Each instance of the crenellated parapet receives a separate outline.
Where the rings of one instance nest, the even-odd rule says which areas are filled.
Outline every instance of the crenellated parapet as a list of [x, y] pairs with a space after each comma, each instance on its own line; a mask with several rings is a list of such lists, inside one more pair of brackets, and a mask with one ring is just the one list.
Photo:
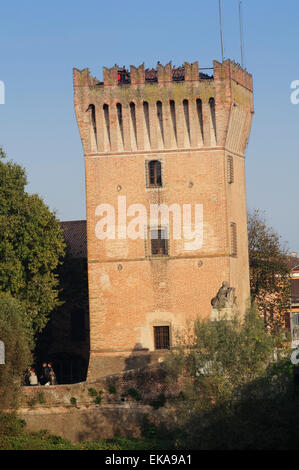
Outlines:
[[74, 72], [74, 82], [75, 86], [92, 86], [97, 84], [106, 87], [128, 85], [141, 85], [149, 83], [181, 82], [186, 81], [212, 80], [214, 76], [203, 73], [199, 73], [199, 67], [198, 62], [191, 63], [185, 62], [181, 67], [172, 66], [172, 63], [170, 62], [164, 66], [158, 61], [157, 67], [152, 69], [145, 69], [144, 63], [137, 67], [131, 65], [129, 70], [124, 67], [120, 67], [116, 65], [110, 68], [103, 67], [103, 83], [100, 82], [95, 78], [90, 75], [89, 69], [78, 70], [75, 67]]
[[[252, 75], [232, 61], [227, 60], [222, 63], [215, 61], [210, 75], [205, 73], [206, 69], [200, 69], [198, 62], [191, 63], [185, 62], [181, 67], [175, 67], [170, 62], [165, 65], [158, 63], [156, 68], [150, 69], [143, 64], [137, 67], [131, 65], [129, 70], [116, 65], [111, 68], [103, 67], [103, 83], [91, 75], [88, 69], [80, 70], [74, 68], [74, 81], [75, 109], [85, 154], [112, 153], [152, 150], [212, 148], [230, 146], [237, 153], [243, 155], [248, 140], [253, 111]], [[230, 137], [236, 124], [242, 129], [236, 142], [236, 135]]]
[[228, 59], [222, 63], [214, 61], [214, 77], [215, 81], [232, 80], [238, 84], [246, 88], [252, 92], [253, 90], [253, 84], [252, 75], [249, 73], [238, 64]]
[[95, 86], [98, 82], [96, 78], [91, 75], [89, 69], [87, 68], [80, 70], [74, 67], [73, 72], [73, 78], [74, 88], [78, 88], [91, 87]]

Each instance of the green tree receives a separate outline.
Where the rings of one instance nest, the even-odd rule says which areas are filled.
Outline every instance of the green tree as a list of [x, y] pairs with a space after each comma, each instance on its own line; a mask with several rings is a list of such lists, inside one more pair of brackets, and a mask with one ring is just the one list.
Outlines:
[[[227, 442], [237, 441], [240, 430], [246, 435], [246, 420], [244, 416], [248, 407], [252, 415], [255, 406], [262, 410], [262, 402], [269, 399], [275, 399], [285, 392], [291, 382], [290, 366], [279, 369], [280, 361], [285, 361], [284, 354], [277, 353], [282, 349], [276, 347], [281, 345], [279, 336], [271, 335], [265, 330], [263, 320], [255, 308], [251, 307], [243, 320], [237, 314], [229, 321], [224, 318], [218, 321], [196, 320], [193, 335], [187, 335], [178, 348], [172, 350], [164, 366], [171, 382], [179, 385], [181, 392], [171, 401], [176, 417], [175, 423], [170, 433], [178, 447], [195, 449], [214, 448], [226, 448]], [[253, 436], [248, 434], [244, 447], [248, 446]], [[234, 437], [228, 436], [227, 431], [234, 428], [235, 423]], [[274, 351], [281, 357], [274, 362]], [[218, 424], [221, 424], [223, 435], [219, 435], [220, 430]]]
[[194, 326], [194, 334], [189, 335], [188, 340], [184, 339], [179, 342], [180, 346], [172, 351], [166, 365], [168, 372], [175, 377], [180, 376], [185, 378], [184, 382], [186, 386], [185, 393], [189, 389], [197, 395], [200, 388], [201, 398], [205, 397], [208, 402], [212, 404], [231, 398], [236, 391], [262, 374], [265, 370], [272, 356], [276, 337], [269, 335], [265, 329], [263, 321], [255, 308], [251, 307], [247, 312], [244, 320], [236, 313], [230, 321], [225, 318], [215, 321], [197, 319]]
[[59, 304], [58, 293], [58, 280], [55, 270], [63, 259], [65, 246], [63, 237], [56, 215], [52, 213], [39, 196], [35, 194], [31, 195], [24, 191], [27, 181], [24, 169], [17, 164], [10, 161], [4, 161], [5, 155], [2, 149], [0, 149], [0, 207], [0, 291], [9, 293], [24, 304], [26, 312], [26, 316], [30, 319], [34, 332], [40, 332], [46, 325], [50, 312]]
[[5, 343], [5, 364], [0, 366], [0, 408], [13, 403], [25, 372], [32, 360], [31, 351], [33, 344], [33, 333], [30, 321], [26, 315], [24, 305], [20, 302], [13, 298], [8, 294], [0, 294], [0, 339]]
[[249, 253], [250, 275], [250, 283], [252, 299], [257, 304], [259, 311], [263, 314], [265, 323], [270, 329], [276, 329], [284, 325], [285, 321], [285, 312], [289, 304], [290, 290], [290, 269], [288, 263], [288, 251], [286, 246], [282, 243], [281, 238], [273, 229], [267, 225], [264, 214], [257, 210], [248, 214], [248, 233]]

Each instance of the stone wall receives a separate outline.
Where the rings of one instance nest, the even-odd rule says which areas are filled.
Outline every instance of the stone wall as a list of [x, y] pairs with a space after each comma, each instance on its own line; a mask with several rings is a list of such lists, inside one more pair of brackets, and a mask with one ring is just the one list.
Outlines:
[[84, 407], [76, 408], [55, 407], [45, 408], [40, 407], [33, 409], [19, 409], [18, 416], [26, 421], [26, 429], [31, 432], [38, 431], [42, 429], [46, 429], [51, 433], [57, 435], [74, 442], [81, 442], [86, 440], [95, 441], [105, 438], [110, 438], [119, 436], [130, 437], [141, 437], [144, 416], [148, 415], [151, 421], [157, 424], [168, 421], [171, 414], [166, 408], [155, 410], [150, 406], [145, 406], [132, 403], [121, 405], [109, 405]]
[[[149, 368], [112, 375], [93, 382], [85, 382], [69, 385], [46, 386], [22, 387], [20, 397], [19, 406], [22, 408], [46, 407], [59, 406], [70, 407], [74, 403], [78, 406], [90, 406], [94, 404], [96, 399], [99, 401], [98, 395], [101, 397], [101, 404], [106, 405], [128, 403], [136, 401], [133, 395], [138, 396], [138, 401], [147, 404], [161, 394], [167, 396], [176, 395], [180, 389], [179, 384], [170, 384], [167, 379], [165, 372], [160, 368]], [[131, 389], [132, 394], [128, 393]]]
[[169, 384], [162, 368], [132, 371], [121, 374], [117, 374], [92, 382], [86, 382], [70, 385], [23, 387], [20, 396], [18, 412], [19, 417], [26, 421], [28, 431], [37, 431], [43, 429], [73, 441], [94, 440], [118, 436], [137, 437], [141, 435], [144, 418], [146, 414], [154, 424], [167, 423], [171, 418], [171, 409], [167, 407], [155, 408], [155, 400], [162, 396], [168, 397], [178, 394], [180, 389], [179, 384]]

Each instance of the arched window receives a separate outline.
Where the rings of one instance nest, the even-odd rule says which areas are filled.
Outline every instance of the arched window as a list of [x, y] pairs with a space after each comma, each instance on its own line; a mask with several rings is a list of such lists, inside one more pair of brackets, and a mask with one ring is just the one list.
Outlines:
[[200, 128], [202, 140], [201, 138], [202, 141], [204, 137], [203, 124], [203, 114], [202, 105], [202, 101], [201, 99], [197, 99], [196, 102], [197, 114]]
[[215, 103], [215, 99], [211, 97], [209, 101], [210, 110], [212, 122], [215, 136], [216, 139], [216, 114]]
[[121, 139], [123, 145], [124, 140], [123, 129], [123, 122], [122, 109], [122, 105], [119, 103], [116, 104], [117, 111], [117, 115], [119, 127]]
[[174, 100], [170, 100], [169, 105], [170, 103], [170, 112], [172, 123], [175, 140], [177, 141], [177, 130], [176, 117], [175, 102]]
[[189, 103], [187, 99], [183, 100], [183, 105], [185, 120], [186, 128], [188, 135], [189, 143], [190, 141], [190, 125], [189, 108]]
[[147, 137], [146, 141], [147, 140], [149, 145], [150, 146], [151, 139], [150, 132], [150, 126], [149, 109], [149, 105], [147, 101], [144, 101], [143, 104], [144, 118], [146, 129]]
[[90, 119], [91, 133], [90, 138], [91, 136], [91, 150], [93, 151], [97, 151], [97, 134], [96, 119], [95, 106], [94, 104], [90, 104], [87, 110], [88, 111], [90, 112]]
[[162, 173], [161, 162], [158, 160], [152, 160], [148, 162], [148, 183], [149, 187], [162, 187]]
[[156, 106], [157, 111], [157, 115], [159, 126], [162, 143], [164, 146], [164, 137], [163, 120], [163, 108], [162, 103], [161, 101], [157, 101]]
[[131, 127], [133, 131], [134, 135], [135, 143], [135, 148], [137, 145], [137, 134], [136, 117], [136, 109], [135, 104], [134, 102], [130, 102], [130, 109]]
[[106, 104], [103, 105], [104, 118], [106, 130], [105, 134], [107, 142], [106, 141], [106, 146], [109, 147], [110, 147], [110, 140], [111, 142], [110, 135], [110, 125], [109, 110], [109, 106]]

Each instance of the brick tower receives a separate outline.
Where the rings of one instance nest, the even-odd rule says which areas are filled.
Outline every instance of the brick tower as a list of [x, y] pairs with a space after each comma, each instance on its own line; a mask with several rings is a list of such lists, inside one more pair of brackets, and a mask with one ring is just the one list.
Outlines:
[[[74, 69], [74, 95], [76, 115], [85, 155], [90, 319], [90, 359], [88, 380], [127, 369], [131, 369], [153, 361], [166, 349], [175, 343], [176, 334], [189, 320], [198, 316], [207, 317], [211, 315], [211, 300], [217, 293], [223, 281], [227, 281], [235, 290], [238, 308], [243, 312], [249, 297], [249, 281], [244, 154], [250, 131], [253, 112], [252, 76], [234, 62], [227, 60], [221, 64], [215, 60], [213, 76], [201, 73], [197, 62], [179, 67], [157, 65], [157, 70], [131, 66], [130, 71], [116, 66], [110, 69], [104, 68], [104, 83], [91, 76], [88, 69], [80, 70]], [[188, 250], [184, 239], [173, 236], [171, 212], [169, 223], [153, 226], [150, 221], [144, 228], [144, 237], [129, 238], [124, 227], [135, 215], [128, 208], [133, 204], [143, 205], [149, 213], [151, 205], [202, 205], [202, 244]], [[102, 204], [109, 204], [116, 209], [116, 236], [104, 239], [99, 234], [99, 224], [104, 213], [98, 208]], [[127, 209], [128, 213], [127, 221], [122, 220]]]

